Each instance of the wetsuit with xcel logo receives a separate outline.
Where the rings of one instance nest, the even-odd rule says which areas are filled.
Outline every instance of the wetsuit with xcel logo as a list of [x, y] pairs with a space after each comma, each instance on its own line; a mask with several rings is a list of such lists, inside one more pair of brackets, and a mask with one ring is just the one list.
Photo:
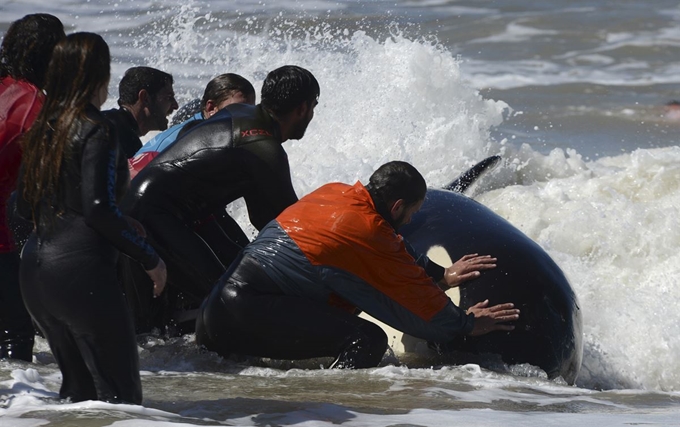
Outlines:
[[[236, 199], [243, 197], [248, 207], [250, 221], [259, 230], [297, 199], [292, 185], [287, 155], [283, 148], [278, 123], [260, 105], [232, 104], [192, 129], [164, 150], [136, 175], [121, 205], [124, 212], [139, 220], [145, 227], [152, 243], [168, 266], [168, 284], [192, 302], [200, 303], [241, 248], [230, 241], [228, 231], [222, 233], [217, 229], [208, 243], [196, 233], [196, 227], [201, 226], [204, 219]], [[145, 290], [137, 289], [140, 308], [143, 312], [151, 291], [150, 287]]]

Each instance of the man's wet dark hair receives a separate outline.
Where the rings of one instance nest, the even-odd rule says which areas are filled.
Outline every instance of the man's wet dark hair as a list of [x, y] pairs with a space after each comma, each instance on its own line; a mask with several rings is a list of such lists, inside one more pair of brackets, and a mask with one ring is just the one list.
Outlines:
[[150, 96], [154, 96], [163, 88], [168, 84], [172, 85], [174, 82], [172, 75], [167, 73], [150, 67], [141, 66], [131, 68], [126, 71], [119, 85], [119, 96], [118, 103], [120, 106], [127, 105], [132, 105], [137, 102], [139, 91], [146, 89]]
[[227, 73], [219, 75], [211, 80], [207, 85], [201, 100], [201, 110], [204, 110], [208, 101], [211, 100], [217, 104], [220, 104], [237, 92], [241, 92], [246, 97], [251, 97], [255, 98], [255, 89], [249, 81], [240, 75], [231, 73]]
[[372, 174], [366, 187], [370, 194], [380, 214], [385, 218], [389, 218], [388, 212], [391, 204], [402, 198], [407, 206], [412, 205], [424, 199], [427, 189], [426, 183], [423, 177], [416, 168], [408, 163], [401, 161], [392, 161], [382, 165]]
[[264, 81], [261, 93], [261, 103], [264, 108], [277, 116], [284, 115], [291, 112], [300, 105], [305, 102], [310, 106], [317, 101], [320, 94], [320, 88], [318, 82], [311, 72], [301, 67], [290, 65], [286, 65], [272, 71], [267, 76]]
[[48, 14], [30, 14], [12, 23], [4, 36], [0, 51], [0, 78], [9, 76], [17, 80], [25, 80], [41, 89], [44, 87], [48, 66], [55, 46], [65, 35], [62, 22], [55, 16]]

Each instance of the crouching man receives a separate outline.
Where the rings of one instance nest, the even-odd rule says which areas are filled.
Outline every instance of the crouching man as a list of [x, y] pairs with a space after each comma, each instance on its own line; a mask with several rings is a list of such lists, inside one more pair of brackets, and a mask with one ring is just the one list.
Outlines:
[[488, 302], [480, 302], [466, 312], [453, 304], [437, 283], [457, 286], [467, 279], [476, 277], [480, 270], [493, 268], [495, 259], [488, 256], [466, 256], [445, 270], [423, 256], [416, 255], [397, 232], [421, 208], [426, 192], [426, 184], [421, 174], [408, 163], [395, 161], [383, 165], [371, 176], [368, 185], [327, 184], [293, 204], [267, 225], [221, 278], [201, 307], [196, 328], [197, 343], [224, 356], [234, 354], [281, 359], [303, 359], [317, 357], [335, 357], [334, 368], [365, 368], [378, 366], [387, 348], [387, 337], [380, 327], [355, 315], [358, 309], [403, 332], [429, 341], [446, 342], [462, 334], [479, 335], [496, 330], [512, 330], [513, 326], [502, 323], [518, 319], [519, 311], [510, 303], [487, 307]]

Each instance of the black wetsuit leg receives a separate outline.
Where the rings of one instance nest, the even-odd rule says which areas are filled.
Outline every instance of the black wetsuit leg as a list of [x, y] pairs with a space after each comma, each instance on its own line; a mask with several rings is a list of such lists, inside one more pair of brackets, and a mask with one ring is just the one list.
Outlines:
[[170, 307], [168, 296], [170, 292], [166, 289], [159, 297], [153, 297], [153, 283], [141, 264], [121, 254], [118, 264], [118, 276], [129, 307], [131, 312], [136, 333], [151, 333], [155, 327], [162, 332], [168, 324], [172, 324], [172, 316], [174, 309]]
[[196, 343], [225, 356], [235, 354], [291, 360], [319, 357], [335, 357], [334, 368], [365, 368], [378, 366], [387, 348], [387, 336], [377, 325], [340, 309], [302, 297], [284, 295], [254, 260], [246, 257], [239, 264], [232, 275], [225, 275], [203, 304], [197, 321], [196, 332]]
[[226, 262], [231, 262], [241, 249], [229, 240], [216, 222], [210, 221], [214, 225], [205, 227], [201, 236], [173, 215], [161, 210], [153, 210], [144, 217], [143, 222], [148, 235], [147, 239], [166, 263], [168, 273], [166, 290], [157, 298], [153, 298], [152, 291], [153, 285], [141, 265], [133, 261], [123, 260], [120, 267], [122, 283], [135, 320], [135, 328], [138, 333], [149, 332], [156, 328], [163, 332], [172, 336], [194, 332], [197, 309], [225, 270], [223, 263], [204, 238], [218, 242], [227, 241], [228, 244], [215, 245], [224, 250], [220, 253]]
[[[229, 233], [221, 224], [229, 222], [223, 218], [219, 220], [216, 216], [196, 226], [195, 231], [210, 248], [224, 266], [229, 266], [237, 257], [241, 249], [249, 242], [238, 243], [232, 239]], [[245, 235], [235, 222], [231, 219], [232, 225], [238, 229], [237, 237], [240, 238]], [[236, 230], [231, 229], [232, 233]]]
[[[21, 294], [19, 281], [20, 249], [0, 254], [0, 358], [8, 358], [32, 361], [32, 354], [35, 332], [31, 318], [25, 307]], [[21, 248], [32, 231], [33, 223], [24, 220], [15, 214], [16, 208], [16, 191], [11, 194], [7, 202], [7, 210], [6, 214], [7, 224], [13, 236], [17, 248]]]
[[23, 219], [16, 210], [16, 201], [17, 193], [15, 190], [10, 196], [7, 202], [7, 212], [6, 212], [8, 224], [7, 224], [12, 234], [16, 247], [21, 248], [29, 238], [34, 226], [33, 222]]
[[250, 239], [246, 235], [242, 229], [238, 224], [226, 211], [227, 210], [223, 210], [215, 215], [217, 221], [220, 226], [224, 231], [230, 240], [239, 246], [244, 247], [250, 243]]
[[[122, 255], [118, 265], [120, 281], [133, 317], [136, 333], [151, 333], [156, 329], [161, 333], [171, 336], [177, 336], [188, 333], [193, 333], [195, 329], [195, 319], [200, 302], [193, 296], [188, 296], [172, 285], [166, 287], [163, 293], [157, 297], [153, 297], [153, 283], [146, 272], [140, 264]], [[170, 273], [174, 283], [193, 283], [191, 277], [186, 276], [183, 271], [174, 269]], [[152, 239], [147, 239], [152, 243]]]
[[26, 309], [21, 295], [19, 279], [20, 258], [18, 252], [13, 251], [6, 253], [0, 253], [0, 358], [7, 358], [24, 360], [30, 362], [32, 361], [32, 352], [35, 333], [30, 315]]
[[20, 273], [21, 288], [27, 308], [47, 339], [63, 375], [60, 397], [78, 401], [94, 399], [113, 402], [141, 403], [142, 395], [137, 348], [131, 317], [116, 276], [117, 251], [101, 236], [87, 226], [80, 217], [69, 221], [62, 230], [49, 239], [41, 241], [33, 234], [23, 249]]

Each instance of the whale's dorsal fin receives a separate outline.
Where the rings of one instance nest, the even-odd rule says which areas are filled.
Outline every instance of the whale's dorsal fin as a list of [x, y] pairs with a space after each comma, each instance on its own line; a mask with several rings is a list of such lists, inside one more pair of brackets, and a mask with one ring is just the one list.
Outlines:
[[502, 158], [498, 154], [484, 159], [476, 164], [447, 185], [443, 187], [444, 189], [456, 192], [463, 193], [483, 174], [491, 170], [499, 163]]

